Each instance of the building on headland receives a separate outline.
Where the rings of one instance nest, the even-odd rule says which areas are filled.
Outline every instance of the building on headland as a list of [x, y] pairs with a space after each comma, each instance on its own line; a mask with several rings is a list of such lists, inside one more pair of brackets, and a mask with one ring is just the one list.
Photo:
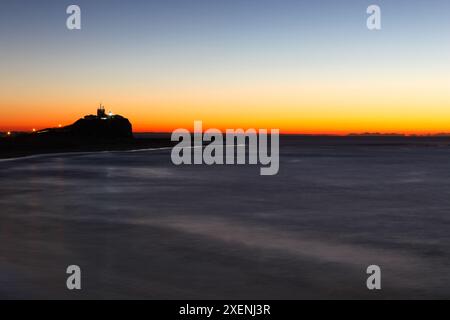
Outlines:
[[106, 114], [104, 106], [101, 103], [99, 107], [97, 110], [97, 117], [100, 118], [106, 118]]
[[116, 115], [111, 112], [107, 113], [105, 108], [101, 103], [97, 109], [97, 115], [88, 115], [80, 119], [73, 124], [64, 128], [74, 134], [83, 136], [104, 137], [132, 137], [132, 126], [129, 120], [119, 115]]
[[115, 116], [111, 111], [107, 113], [105, 108], [101, 103], [97, 109], [97, 115], [87, 115], [83, 118], [87, 120], [92, 120], [97, 119], [106, 120], [114, 118]]

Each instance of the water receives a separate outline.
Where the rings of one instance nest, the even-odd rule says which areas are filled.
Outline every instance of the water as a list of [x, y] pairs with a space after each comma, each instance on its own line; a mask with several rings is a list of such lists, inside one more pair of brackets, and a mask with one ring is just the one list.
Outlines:
[[[447, 145], [383, 144], [378, 145], [326, 142], [301, 142], [294, 139], [282, 143], [279, 175], [260, 177], [258, 166], [173, 166], [170, 162], [170, 150], [163, 149], [134, 152], [114, 152], [49, 155], [0, 162], [0, 298], [63, 298], [217, 299], [377, 298], [450, 298], [450, 149]], [[382, 291], [374, 292], [366, 289], [366, 267], [377, 263], [382, 269]], [[73, 264], [82, 268], [82, 291], [74, 292], [66, 290], [66, 267]]]

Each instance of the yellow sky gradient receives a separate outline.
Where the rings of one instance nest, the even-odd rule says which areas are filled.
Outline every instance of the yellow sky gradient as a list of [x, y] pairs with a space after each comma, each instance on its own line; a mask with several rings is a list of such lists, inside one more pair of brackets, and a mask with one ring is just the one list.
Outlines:
[[431, 76], [405, 73], [400, 76], [390, 76], [380, 73], [367, 78], [360, 74], [348, 75], [320, 75], [313, 77], [284, 78], [279, 77], [256, 79], [243, 78], [234, 82], [220, 80], [209, 83], [195, 82], [182, 85], [176, 82], [164, 81], [158, 84], [139, 79], [125, 84], [108, 78], [100, 85], [81, 79], [57, 82], [49, 78], [24, 80], [11, 78], [0, 84], [7, 90], [1, 95], [0, 131], [40, 129], [53, 126], [70, 124], [85, 114], [94, 113], [99, 102], [103, 103], [107, 109], [129, 118], [137, 132], [152, 132], [171, 131], [177, 128], [191, 128], [194, 120], [203, 120], [205, 128], [277, 128], [286, 133], [318, 133], [345, 134], [355, 132], [437, 133], [450, 131], [450, 95], [448, 88], [450, 76], [436, 72]]

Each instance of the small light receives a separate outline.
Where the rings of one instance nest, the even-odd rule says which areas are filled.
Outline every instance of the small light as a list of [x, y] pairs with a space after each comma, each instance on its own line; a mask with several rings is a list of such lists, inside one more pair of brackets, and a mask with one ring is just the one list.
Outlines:
[[11, 134], [10, 130], [9, 132], [8, 130], [7, 135], [10, 136]]
[[34, 128], [31, 130], [34, 132], [36, 132], [36, 129]]
[[111, 110], [109, 113], [110, 118], [111, 117], [114, 115]]
[[60, 124], [57, 126], [60, 128], [63, 126]]

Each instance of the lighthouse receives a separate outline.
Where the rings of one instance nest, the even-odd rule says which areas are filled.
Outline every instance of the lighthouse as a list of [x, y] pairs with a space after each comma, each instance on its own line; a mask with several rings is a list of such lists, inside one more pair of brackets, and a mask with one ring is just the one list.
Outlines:
[[99, 107], [97, 110], [97, 117], [100, 118], [106, 118], [106, 114], [104, 106], [101, 103]]

